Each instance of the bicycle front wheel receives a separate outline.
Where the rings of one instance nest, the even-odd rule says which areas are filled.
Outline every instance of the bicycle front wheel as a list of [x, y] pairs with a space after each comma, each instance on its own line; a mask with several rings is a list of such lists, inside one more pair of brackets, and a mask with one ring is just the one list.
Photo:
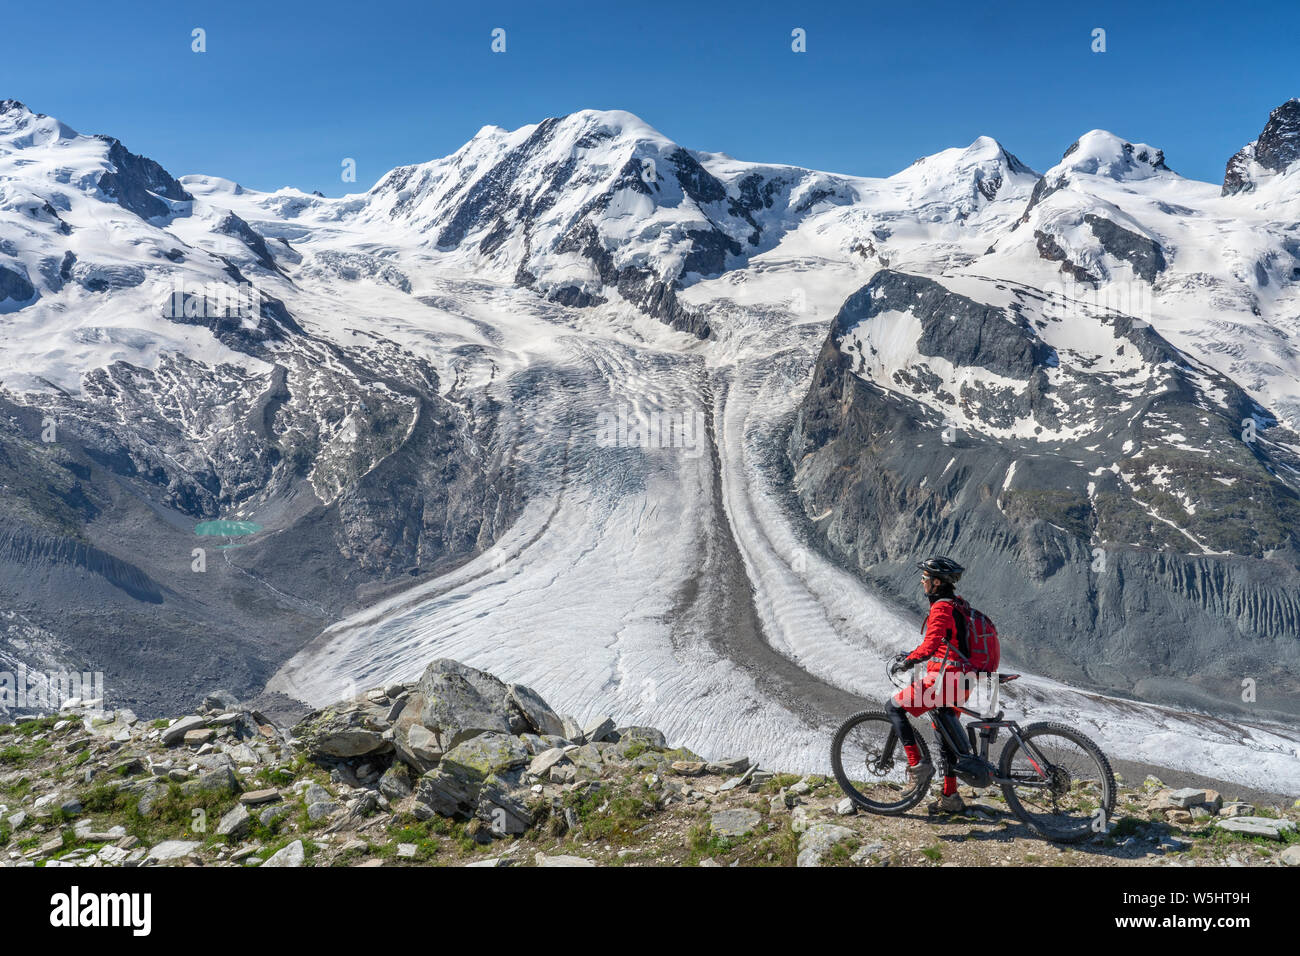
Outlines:
[[1095, 834], [1107, 832], [1116, 801], [1117, 787], [1107, 758], [1094, 742], [1075, 729], [1055, 722], [1042, 722], [1025, 727], [1020, 733], [1024, 746], [1014, 737], [1004, 745], [999, 768], [999, 775], [1014, 782], [1001, 785], [1003, 794], [1010, 809], [1037, 833], [1054, 842], [1077, 843]]
[[[906, 772], [907, 760], [888, 717], [882, 710], [857, 713], [848, 718], [837, 731], [832, 741], [831, 758], [834, 775], [840, 787], [857, 805], [870, 812], [886, 815], [899, 815], [916, 805], [925, 797], [930, 785], [916, 786], [908, 781]], [[928, 748], [921, 735], [917, 732], [916, 741], [924, 762], [930, 761]]]

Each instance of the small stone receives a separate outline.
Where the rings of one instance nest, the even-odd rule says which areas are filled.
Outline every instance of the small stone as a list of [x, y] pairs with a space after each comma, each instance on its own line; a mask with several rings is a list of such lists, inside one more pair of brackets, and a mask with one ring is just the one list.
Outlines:
[[177, 720], [162, 731], [161, 741], [166, 746], [170, 746], [183, 740], [186, 733], [206, 726], [206, 718], [195, 715], [190, 715]]
[[595, 863], [587, 859], [570, 855], [563, 855], [549, 856], [539, 851], [534, 858], [537, 866], [542, 867], [594, 867]]
[[397, 847], [397, 857], [403, 859], [415, 859], [417, 851], [417, 845], [412, 843], [400, 843]]
[[239, 798], [241, 803], [247, 806], [251, 806], [266, 803], [277, 801], [281, 799], [279, 791], [273, 788], [244, 792]]
[[835, 811], [837, 815], [844, 816], [852, 815], [856, 813], [856, 807], [852, 800], [846, 797], [842, 799], [836, 804]]

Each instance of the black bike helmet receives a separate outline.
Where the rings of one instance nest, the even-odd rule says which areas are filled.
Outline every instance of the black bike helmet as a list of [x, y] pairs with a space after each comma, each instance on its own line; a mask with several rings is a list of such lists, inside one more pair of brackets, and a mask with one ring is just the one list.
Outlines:
[[945, 556], [934, 556], [922, 562], [918, 562], [917, 567], [931, 576], [940, 580], [953, 584], [959, 581], [964, 569], [960, 564]]

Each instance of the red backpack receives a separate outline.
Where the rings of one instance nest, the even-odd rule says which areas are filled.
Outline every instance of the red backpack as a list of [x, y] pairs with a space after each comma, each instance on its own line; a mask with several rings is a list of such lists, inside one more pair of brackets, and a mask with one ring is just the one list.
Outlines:
[[[1000, 661], [1000, 645], [995, 625], [985, 614], [969, 605], [963, 598], [951, 599], [957, 620], [963, 625], [964, 634], [959, 631], [957, 645], [954, 649], [958, 657], [969, 670], [986, 673], [996, 672]], [[962, 645], [967, 647], [969, 654], [962, 654]]]

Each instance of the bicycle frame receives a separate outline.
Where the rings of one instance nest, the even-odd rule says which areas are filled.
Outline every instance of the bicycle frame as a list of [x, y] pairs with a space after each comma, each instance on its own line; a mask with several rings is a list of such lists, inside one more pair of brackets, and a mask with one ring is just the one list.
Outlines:
[[[972, 757], [979, 760], [988, 773], [992, 784], [1049, 788], [1052, 784], [1044, 768], [1052, 765], [1032, 743], [1021, 735], [1019, 724], [1012, 720], [1004, 720], [1000, 711], [993, 719], [987, 719], [961, 707], [935, 708], [931, 725], [957, 757]], [[989, 749], [999, 730], [1005, 728], [1028, 756], [1041, 779], [1030, 779], [999, 776], [997, 769], [988, 757]], [[962, 735], [958, 715], [978, 718], [965, 725], [966, 736]]]
[[[994, 682], [987, 713], [982, 714], [961, 706], [935, 708], [932, 712], [931, 724], [936, 733], [958, 759], [971, 758], [979, 761], [979, 771], [988, 774], [989, 781], [980, 785], [1009, 785], [1047, 789], [1053, 785], [1046, 769], [1051, 767], [1051, 762], [1028, 740], [1022, 735], [1019, 725], [1015, 721], [1003, 719], [1003, 713], [999, 708], [1000, 680]], [[1026, 754], [1038, 775], [1038, 779], [1022, 778], [1006, 778], [999, 776], [997, 768], [988, 758], [989, 750], [1000, 729], [1005, 729]], [[892, 760], [897, 735], [891, 732], [882, 753], [882, 762]], [[934, 679], [941, 682], [948, 669], [948, 650], [946, 647], [940, 669]], [[975, 719], [965, 725], [964, 735], [958, 715]]]

